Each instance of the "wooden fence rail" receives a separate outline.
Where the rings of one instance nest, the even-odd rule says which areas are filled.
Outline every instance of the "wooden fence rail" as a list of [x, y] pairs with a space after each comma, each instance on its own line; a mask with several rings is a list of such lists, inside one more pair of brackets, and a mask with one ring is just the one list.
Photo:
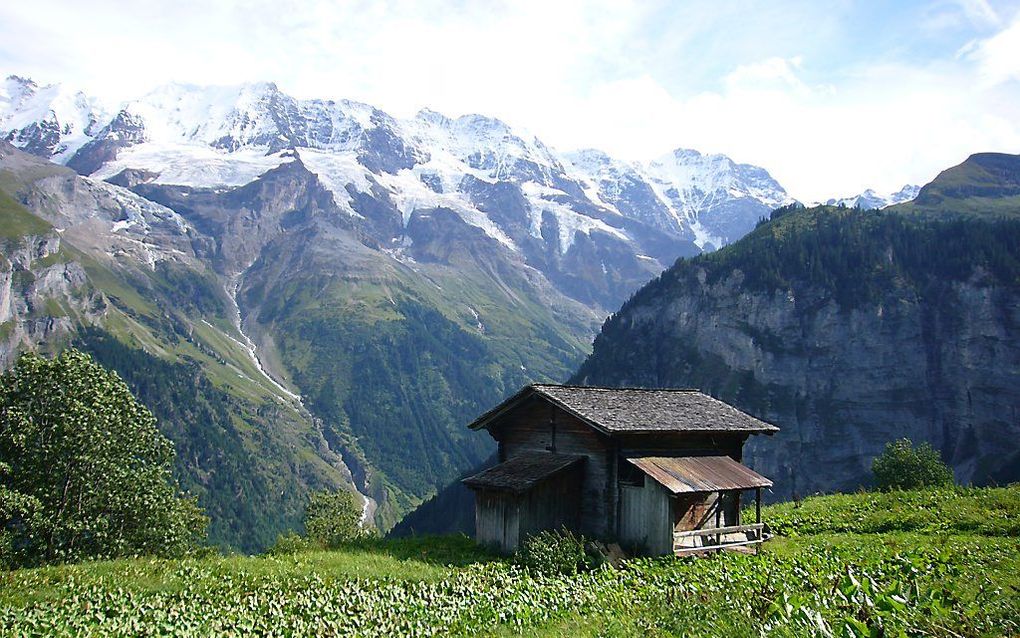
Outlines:
[[764, 524], [758, 523], [752, 524], [732, 526], [680, 531], [674, 533], [674, 539], [703, 536], [712, 536], [753, 531], [759, 531], [763, 529]]

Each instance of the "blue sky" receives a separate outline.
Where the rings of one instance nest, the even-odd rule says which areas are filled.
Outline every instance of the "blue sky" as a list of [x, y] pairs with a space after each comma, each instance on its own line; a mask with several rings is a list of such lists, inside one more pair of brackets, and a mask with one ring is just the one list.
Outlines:
[[113, 102], [136, 96], [167, 80], [214, 84], [270, 79], [294, 96], [361, 99], [401, 117], [427, 106], [453, 116], [474, 111], [501, 118], [558, 148], [596, 147], [627, 159], [649, 159], [678, 146], [725, 153], [736, 160], [763, 165], [796, 197], [807, 201], [856, 193], [868, 186], [890, 191], [908, 182], [922, 183], [974, 152], [990, 150], [1020, 153], [1020, 1], [960, 0], [861, 2], [842, 0], [735, 2], [646, 2], [545, 0], [533, 2], [267, 0], [90, 2], [34, 0], [0, 5], [0, 71], [83, 87]]

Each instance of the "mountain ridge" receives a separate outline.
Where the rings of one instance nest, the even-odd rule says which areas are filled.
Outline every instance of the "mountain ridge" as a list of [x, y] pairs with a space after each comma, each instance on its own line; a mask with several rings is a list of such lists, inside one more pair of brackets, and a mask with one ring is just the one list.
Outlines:
[[772, 442], [749, 445], [745, 460], [777, 481], [778, 497], [787, 498], [819, 491], [849, 491], [869, 482], [869, 461], [890, 440], [903, 437], [931, 442], [953, 467], [960, 482], [1001, 483], [1017, 480], [1017, 426], [1008, 416], [1020, 409], [1015, 388], [1020, 380], [1020, 343], [1016, 339], [1020, 318], [1020, 212], [1010, 182], [985, 179], [989, 174], [1013, 176], [1020, 156], [994, 157], [997, 172], [977, 171], [981, 189], [955, 188], [973, 180], [975, 161], [962, 163], [965, 180], [959, 179], [960, 167], [948, 170], [920, 190], [944, 194], [938, 201], [925, 198], [877, 211], [831, 207], [779, 209], [748, 236], [717, 252], [682, 260], [639, 291], [605, 322], [589, 357], [570, 381], [604, 385], [695, 386], [783, 428]]
[[[343, 100], [297, 100], [283, 93], [273, 83], [262, 82], [225, 87], [167, 84], [136, 100], [128, 101], [70, 157], [60, 158], [80, 172], [108, 179], [125, 169], [143, 169], [155, 173], [154, 182], [202, 187], [243, 185], [286, 160], [282, 152], [296, 148], [354, 154], [358, 164], [375, 174], [413, 170], [417, 177], [450, 193], [464, 176], [500, 183], [508, 172], [513, 182], [536, 185], [524, 195], [534, 209], [548, 208], [561, 217], [590, 220], [597, 209], [626, 216], [597, 195], [598, 183], [535, 138], [522, 137], [501, 121], [472, 113], [453, 119], [425, 109], [412, 118], [400, 121], [369, 105]], [[784, 190], [760, 168], [735, 163], [722, 156], [685, 153], [681, 180], [667, 180], [663, 171], [649, 178], [660, 183], [650, 194], [659, 199], [658, 208], [674, 218], [656, 224], [704, 247], [712, 239], [714, 248], [746, 231], [764, 213], [789, 199]], [[698, 222], [699, 204], [714, 204], [724, 192], [709, 183], [721, 164], [733, 173], [760, 171], [765, 177], [766, 190], [742, 189], [739, 220], [724, 219], [716, 229], [709, 210], [703, 229], [693, 233], [692, 222]], [[340, 171], [341, 187], [361, 181], [361, 176]], [[234, 166], [234, 173], [216, 172], [226, 160]], [[556, 208], [556, 198], [570, 199], [567, 211]], [[663, 164], [667, 156], [648, 163], [645, 171]], [[195, 165], [190, 174], [181, 173], [182, 163]], [[18, 141], [21, 131], [8, 131], [8, 138]], [[741, 179], [732, 175], [727, 187]], [[719, 216], [726, 218], [736, 214], [731, 210]], [[203, 147], [215, 152], [198, 152]]]

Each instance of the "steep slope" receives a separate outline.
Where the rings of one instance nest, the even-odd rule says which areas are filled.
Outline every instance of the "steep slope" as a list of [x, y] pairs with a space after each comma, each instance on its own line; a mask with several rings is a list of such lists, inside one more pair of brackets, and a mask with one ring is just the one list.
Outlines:
[[177, 471], [184, 487], [198, 496], [211, 517], [211, 541], [248, 551], [264, 548], [279, 533], [298, 525], [308, 489], [348, 487], [354, 479], [337, 451], [330, 448], [317, 421], [257, 368], [232, 321], [230, 301], [214, 275], [197, 257], [205, 248], [196, 230], [175, 213], [116, 186], [84, 179], [66, 169], [0, 144], [0, 364], [9, 366], [17, 352], [26, 349], [56, 350], [71, 342], [93, 353], [99, 361], [118, 371], [159, 419], [159, 426], [177, 445]]
[[300, 156], [243, 187], [222, 191], [138, 185], [138, 191], [175, 209], [201, 229], [220, 240], [208, 259], [235, 288], [246, 332], [254, 337], [266, 365], [301, 392], [334, 444], [359, 451], [386, 478], [374, 496], [383, 502], [379, 522], [386, 526], [421, 497], [488, 455], [487, 442], [467, 440], [455, 425], [528, 378], [560, 378], [579, 362], [596, 315], [583, 305], [562, 295], [540, 274], [520, 262], [521, 256], [447, 208], [414, 209], [399, 244], [391, 249], [380, 245], [365, 228], [401, 227], [402, 212], [386, 200], [354, 200], [353, 215], [337, 206], [332, 193], [306, 167]]
[[[463, 435], [461, 423], [528, 380], [561, 380], [580, 364], [599, 319], [678, 257], [692, 255], [737, 237], [787, 196], [764, 170], [687, 150], [635, 168], [645, 200], [618, 193], [599, 175], [496, 119], [473, 114], [453, 119], [428, 110], [402, 121], [368, 105], [344, 100], [297, 100], [268, 82], [225, 87], [170, 84], [125, 105], [95, 127], [69, 157], [33, 147], [33, 152], [59, 160], [97, 185], [129, 190], [157, 211], [170, 211], [186, 230], [187, 245], [174, 245], [174, 263], [188, 261], [188, 272], [201, 278], [220, 294], [222, 316], [201, 319], [232, 335], [266, 390], [288, 403], [299, 394], [329, 446], [343, 454], [359, 485], [379, 503], [375, 521], [383, 527], [490, 453], [489, 443]], [[119, 229], [144, 245], [152, 229], [124, 221]], [[94, 246], [97, 255], [109, 241], [105, 230], [92, 240], [84, 229], [74, 241]], [[142, 272], [168, 261], [136, 253]], [[5, 106], [10, 118], [27, 118], [13, 100]]]
[[1020, 342], [1020, 207], [1011, 206], [1020, 156], [978, 156], [938, 177], [913, 203], [876, 212], [836, 208], [784, 209], [739, 242], [716, 253], [682, 260], [639, 292], [605, 323], [591, 355], [572, 379], [576, 382], [613, 385], [696, 386], [782, 427], [780, 435], [750, 444], [748, 460], [776, 480], [776, 495], [786, 497], [836, 489], [851, 490], [869, 480], [870, 461], [888, 440], [900, 437], [932, 442], [952, 465], [959, 481], [982, 483], [1015, 481], [1019, 478]]
[[980, 153], [971, 156], [961, 164], [943, 171], [930, 183], [922, 187], [913, 202], [906, 203], [896, 209], [901, 212], [936, 218], [978, 217], [988, 219], [1020, 216], [1020, 163], [1015, 155], [996, 153]]

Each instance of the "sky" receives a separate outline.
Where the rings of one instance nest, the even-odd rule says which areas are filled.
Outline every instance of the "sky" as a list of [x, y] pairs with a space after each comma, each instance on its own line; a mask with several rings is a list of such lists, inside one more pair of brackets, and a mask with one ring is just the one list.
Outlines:
[[454, 116], [473, 112], [499, 118], [562, 151], [595, 147], [626, 160], [648, 160], [679, 147], [729, 155], [733, 160], [764, 166], [793, 196], [807, 202], [855, 194], [868, 187], [884, 191], [930, 180], [940, 171], [981, 150], [1020, 153], [1020, 0], [890, 0], [644, 1], [517, 0], [512, 2], [451, 0], [305, 0], [31, 0], [0, 3], [0, 72], [81, 88], [115, 105], [169, 81], [211, 85], [269, 80], [294, 97], [345, 98], [366, 102], [402, 118], [426, 107]]

